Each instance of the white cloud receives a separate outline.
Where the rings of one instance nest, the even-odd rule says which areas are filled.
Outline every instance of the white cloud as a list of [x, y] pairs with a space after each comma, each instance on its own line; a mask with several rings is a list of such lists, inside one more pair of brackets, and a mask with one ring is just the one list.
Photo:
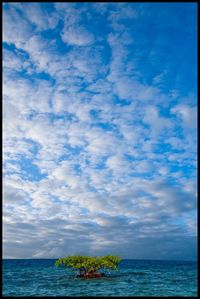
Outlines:
[[61, 35], [62, 41], [70, 45], [77, 46], [84, 46], [91, 45], [94, 41], [94, 36], [92, 32], [87, 30], [83, 24], [81, 24], [83, 16], [84, 10], [80, 8], [79, 9], [79, 10], [75, 9], [75, 4], [71, 4], [71, 3], [63, 5], [62, 3], [56, 3], [55, 6], [56, 9], [63, 18], [64, 20], [64, 26]]
[[5, 10], [3, 14], [3, 41], [7, 42], [9, 44], [15, 44], [17, 48], [22, 48], [25, 44], [32, 34], [32, 28], [28, 21], [27, 21], [22, 17], [20, 15], [17, 11], [11, 7], [9, 10]]
[[78, 26], [80, 27], [70, 27], [64, 28], [62, 35], [62, 40], [66, 43], [71, 45], [82, 46], [87, 46], [92, 44], [94, 40], [93, 34], [92, 34], [88, 31], [82, 26]]
[[196, 107], [192, 107], [188, 105], [182, 104], [176, 106], [171, 109], [171, 113], [177, 115], [177, 117], [181, 118], [181, 122], [182, 121], [185, 128], [188, 129], [195, 129], [197, 126], [197, 111]]
[[143, 120], [143, 122], [148, 124], [150, 127], [152, 136], [154, 137], [160, 134], [160, 133], [163, 129], [170, 128], [172, 125], [171, 120], [168, 118], [161, 117], [157, 108], [152, 106], [147, 106], [145, 109], [145, 114]]

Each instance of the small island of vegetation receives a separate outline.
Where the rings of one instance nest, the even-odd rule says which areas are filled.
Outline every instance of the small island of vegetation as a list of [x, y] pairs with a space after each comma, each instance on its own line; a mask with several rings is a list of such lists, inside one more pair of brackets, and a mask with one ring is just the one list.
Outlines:
[[110, 255], [98, 257], [93, 257], [77, 255], [78, 256], [70, 256], [62, 258], [59, 258], [55, 263], [55, 267], [63, 266], [67, 268], [73, 268], [77, 270], [77, 272], [76, 277], [87, 278], [98, 278], [106, 276], [104, 272], [99, 272], [97, 271], [102, 270], [104, 271], [109, 269], [116, 270], [119, 263], [120, 263], [121, 259], [119, 256], [114, 256]]

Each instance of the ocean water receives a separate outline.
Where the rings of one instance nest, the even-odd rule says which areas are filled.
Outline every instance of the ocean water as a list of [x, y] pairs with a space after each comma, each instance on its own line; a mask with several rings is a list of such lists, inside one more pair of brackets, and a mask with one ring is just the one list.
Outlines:
[[20, 260], [3, 260], [3, 296], [93, 296], [181, 296], [192, 296], [197, 297], [197, 262], [176, 261], [122, 260], [117, 271], [111, 271], [106, 278], [86, 279], [76, 278], [74, 270], [70, 269], [58, 268], [54, 266], [55, 260], [51, 259], [22, 259]]

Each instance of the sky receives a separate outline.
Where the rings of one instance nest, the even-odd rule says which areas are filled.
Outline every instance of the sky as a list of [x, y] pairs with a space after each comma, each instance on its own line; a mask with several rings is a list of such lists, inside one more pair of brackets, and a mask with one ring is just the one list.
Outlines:
[[3, 230], [3, 258], [57, 258], [69, 255], [80, 254], [96, 256], [108, 254], [116, 254], [126, 258], [138, 259], [193, 260], [197, 259], [197, 3], [97, 3], [56, 3], [16, 3], [3, 3]]

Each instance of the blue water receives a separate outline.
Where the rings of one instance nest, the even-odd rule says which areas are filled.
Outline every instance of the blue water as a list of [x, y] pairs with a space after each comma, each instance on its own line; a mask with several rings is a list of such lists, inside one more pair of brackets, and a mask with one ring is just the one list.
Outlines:
[[192, 296], [197, 297], [197, 262], [163, 261], [135, 260], [124, 260], [120, 263], [118, 271], [112, 271], [108, 277], [97, 279], [87, 279], [75, 278], [75, 272], [71, 269], [57, 268], [54, 266], [55, 260], [50, 259], [30, 260], [3, 260], [3, 296]]

